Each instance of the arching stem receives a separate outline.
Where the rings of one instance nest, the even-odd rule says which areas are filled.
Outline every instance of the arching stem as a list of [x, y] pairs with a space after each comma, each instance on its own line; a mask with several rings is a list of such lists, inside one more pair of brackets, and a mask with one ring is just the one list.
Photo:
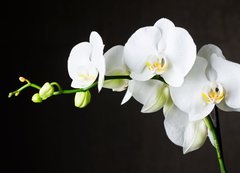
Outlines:
[[[91, 89], [97, 86], [98, 82], [96, 81], [91, 85], [85, 88], [75, 89], [71, 89], [63, 90], [60, 85], [56, 82], [52, 82], [51, 85], [55, 85], [58, 89], [58, 91], [56, 91], [52, 94], [54, 95], [69, 94], [74, 94], [74, 93], [86, 91]], [[42, 89], [41, 88], [39, 85], [32, 83], [28, 80], [22, 77], [20, 77], [21, 81], [23, 82], [27, 82], [27, 84], [26, 84], [17, 90], [14, 91], [9, 93], [9, 98], [15, 95], [16, 96], [22, 91], [30, 87], [34, 88], [38, 90]], [[126, 79], [131, 80], [132, 78], [128, 75], [117, 75], [115, 76], [105, 76], [105, 81], [110, 80], [117, 80]], [[160, 76], [159, 75], [155, 76], [151, 79], [158, 80], [159, 80], [165, 83], [164, 79]]]

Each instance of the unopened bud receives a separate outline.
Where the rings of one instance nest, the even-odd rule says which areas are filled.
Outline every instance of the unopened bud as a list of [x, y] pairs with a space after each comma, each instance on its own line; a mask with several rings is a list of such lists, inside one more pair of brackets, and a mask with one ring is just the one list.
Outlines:
[[21, 92], [15, 92], [15, 96], [18, 96], [20, 93]]
[[19, 81], [21, 82], [25, 82], [27, 80], [23, 77], [19, 77]]
[[54, 87], [48, 82], [46, 82], [41, 88], [39, 92], [39, 94], [42, 99], [43, 100], [44, 100], [52, 96], [54, 92]]
[[8, 98], [10, 98], [15, 94], [12, 92], [10, 92], [8, 96]]
[[25, 82], [30, 83], [30, 81], [23, 77], [19, 77], [19, 81], [21, 82]]
[[32, 101], [35, 103], [41, 103], [42, 102], [42, 98], [40, 97], [39, 93], [35, 93], [32, 97]]
[[87, 106], [90, 102], [91, 98], [91, 92], [90, 94], [89, 90], [88, 90], [84, 92], [77, 92], [75, 95], [74, 102], [75, 106], [79, 108], [83, 108]]

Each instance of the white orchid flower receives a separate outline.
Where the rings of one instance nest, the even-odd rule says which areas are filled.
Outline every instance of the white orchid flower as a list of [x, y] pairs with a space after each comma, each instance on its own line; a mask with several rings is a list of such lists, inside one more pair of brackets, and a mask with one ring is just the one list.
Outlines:
[[240, 78], [238, 77], [240, 73], [240, 65], [229, 61], [224, 58], [221, 51], [217, 46], [211, 45], [206, 45], [201, 48], [198, 54], [196, 61], [193, 67], [189, 73], [185, 78], [183, 85], [180, 87], [170, 87], [171, 94], [174, 104], [183, 111], [188, 113], [191, 121], [200, 120], [207, 116], [213, 109], [215, 105], [221, 109], [225, 111], [240, 111]]
[[163, 107], [169, 106], [168, 107], [164, 112], [165, 117], [164, 124], [165, 130], [167, 135], [172, 142], [177, 145], [183, 147], [183, 153], [185, 154], [198, 149], [204, 144], [208, 135], [208, 129], [203, 120], [194, 121], [190, 121], [187, 113], [186, 113], [182, 111], [173, 104], [170, 97], [169, 96], [170, 101], [168, 101], [168, 106], [167, 104]]
[[133, 80], [129, 81], [129, 86], [125, 96], [122, 102], [122, 104], [129, 100], [132, 97], [140, 103], [144, 105], [143, 106], [141, 110], [142, 113], [150, 113], [155, 112], [161, 109], [166, 102], [169, 96], [169, 93], [167, 85], [160, 81], [151, 79], [152, 80], [144, 81], [137, 81]]
[[[106, 71], [105, 75], [108, 76], [118, 76], [129, 75], [129, 71], [124, 61], [123, 55], [123, 51], [124, 47], [120, 45], [117, 45], [108, 50], [104, 55], [106, 64]], [[107, 80], [105, 81], [103, 86], [104, 88], [108, 88], [118, 92], [122, 91], [126, 89], [128, 85], [128, 79], [114, 79], [112, 80]]]
[[152, 26], [144, 27], [137, 30], [129, 39], [125, 45], [124, 50], [124, 57], [125, 61], [131, 72], [130, 76], [135, 80], [141, 81], [145, 81], [151, 79], [154, 75], [159, 75], [170, 85], [176, 87], [181, 86], [185, 77], [192, 67], [196, 58], [196, 47], [194, 42], [192, 38], [188, 32], [184, 29], [179, 27], [175, 27], [173, 23], [169, 20], [164, 18], [159, 20]]
[[98, 76], [98, 90], [100, 91], [103, 85], [105, 72], [105, 60], [103, 55], [103, 51], [104, 45], [102, 39], [98, 33], [94, 31], [90, 33], [90, 42], [82, 42], [73, 47], [72, 51], [71, 49], [70, 55], [68, 61], [68, 70], [69, 74], [72, 79], [71, 87], [76, 88], [85, 88], [93, 84], [97, 78]]

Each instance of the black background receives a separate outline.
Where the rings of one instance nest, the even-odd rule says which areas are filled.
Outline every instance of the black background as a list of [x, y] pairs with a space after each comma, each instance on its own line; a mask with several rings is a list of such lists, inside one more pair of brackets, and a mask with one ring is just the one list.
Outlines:
[[[92, 101], [86, 109], [78, 109], [73, 106], [73, 95], [67, 95], [51, 98], [41, 104], [35, 104], [31, 102], [31, 97], [34, 93], [35, 89], [28, 89], [15, 98], [7, 99], [8, 92], [14, 90], [22, 85], [18, 80], [19, 75], [41, 85], [47, 81], [58, 81], [63, 88], [70, 88], [71, 81], [67, 71], [67, 60], [71, 48], [79, 42], [88, 41], [90, 32], [94, 30], [101, 35], [105, 44], [105, 51], [117, 44], [124, 44], [134, 31], [141, 27], [154, 24], [159, 18], [166, 17], [173, 21], [176, 25], [187, 29], [192, 36], [198, 48], [207, 43], [214, 43], [221, 48], [228, 59], [240, 63], [240, 5], [237, 0], [169, 0], [109, 1], [29, 1], [8, 1], [6, 5], [1, 5], [4, 9], [1, 29], [3, 29], [1, 43], [2, 52], [1, 57], [1, 112], [2, 151], [1, 158], [4, 165], [1, 169], [7, 168], [7, 172], [41, 173], [45, 172], [72, 173], [158, 173], [219, 172], [215, 151], [208, 139], [202, 148], [186, 155], [182, 155], [182, 148], [175, 145], [167, 138], [163, 125], [163, 118], [162, 111], [151, 114], [140, 114], [141, 105], [132, 99], [127, 104], [119, 106], [124, 93], [115, 93], [105, 89], [98, 93], [95, 88], [92, 92]], [[228, 113], [220, 112], [221, 127], [226, 165], [230, 173], [240, 172], [240, 113]]]

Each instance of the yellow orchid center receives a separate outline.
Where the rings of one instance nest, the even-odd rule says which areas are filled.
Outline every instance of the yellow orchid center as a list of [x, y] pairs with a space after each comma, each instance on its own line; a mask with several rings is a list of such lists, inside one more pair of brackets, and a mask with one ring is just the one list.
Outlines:
[[156, 59], [155, 57], [153, 61], [147, 61], [146, 64], [147, 67], [152, 73], [157, 74], [159, 75], [164, 73], [166, 70], [167, 66], [167, 62], [165, 58], [163, 57], [157, 57]]
[[209, 104], [209, 103], [213, 103], [217, 104], [221, 102], [224, 99], [225, 95], [224, 89], [222, 85], [218, 83], [213, 83], [209, 89], [205, 92], [202, 92], [202, 96], [204, 101]]

